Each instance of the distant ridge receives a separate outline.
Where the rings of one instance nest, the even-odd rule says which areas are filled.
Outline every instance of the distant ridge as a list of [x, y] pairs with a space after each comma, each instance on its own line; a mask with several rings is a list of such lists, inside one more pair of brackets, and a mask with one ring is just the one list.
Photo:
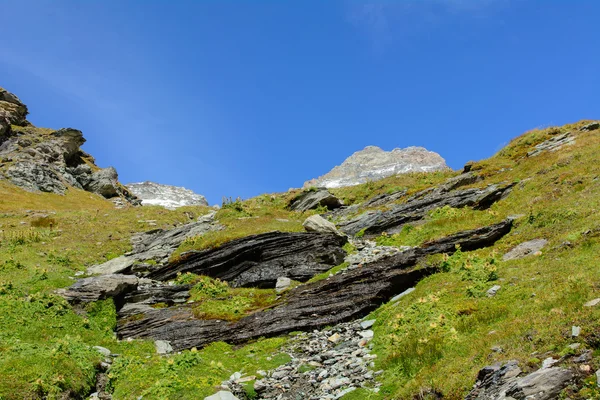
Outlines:
[[126, 187], [142, 201], [142, 205], [159, 205], [171, 209], [184, 206], [196, 205], [209, 206], [205, 197], [186, 188], [162, 184], [147, 181], [145, 182], [127, 184]]

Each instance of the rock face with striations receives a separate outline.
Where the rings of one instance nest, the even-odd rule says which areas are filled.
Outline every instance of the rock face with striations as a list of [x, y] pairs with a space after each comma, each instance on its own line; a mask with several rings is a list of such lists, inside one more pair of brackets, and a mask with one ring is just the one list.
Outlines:
[[0, 87], [0, 179], [5, 178], [15, 185], [27, 190], [64, 194], [70, 186], [99, 194], [106, 198], [114, 198], [119, 197], [135, 205], [138, 201], [119, 183], [116, 170], [111, 167], [103, 169], [97, 167], [93, 158], [79, 148], [86, 142], [81, 131], [70, 128], [56, 130], [36, 128], [25, 119], [28, 112], [27, 107], [14, 95]]
[[[437, 271], [436, 266], [422, 267], [417, 266], [418, 261], [429, 254], [452, 253], [458, 244], [466, 252], [491, 245], [511, 231], [512, 221], [508, 220], [494, 225], [449, 236], [377, 261], [362, 268], [358, 268], [332, 276], [328, 279], [306, 284], [290, 290], [283, 300], [269, 309], [258, 311], [235, 322], [211, 319], [205, 320], [194, 318], [193, 304], [182, 304], [172, 307], [157, 309], [144, 308], [144, 312], [135, 318], [129, 318], [118, 325], [117, 333], [120, 338], [149, 338], [169, 341], [175, 351], [203, 346], [216, 341], [239, 343], [263, 337], [270, 337], [294, 331], [310, 331], [317, 328], [363, 317], [396, 294], [412, 287], [424, 277]], [[229, 282], [234, 281], [244, 273], [243, 268], [235, 267], [222, 270], [232, 275], [222, 277]], [[201, 272], [194, 268], [194, 262], [188, 265], [193, 270], [203, 273], [212, 271], [219, 264], [210, 262], [209, 257], [205, 257]], [[147, 305], [149, 297], [140, 292], [135, 294]], [[170, 279], [170, 274], [158, 274], [152, 278]], [[127, 304], [131, 298], [125, 298], [125, 308], [132, 309], [136, 304]], [[218, 275], [218, 267], [211, 276]]]
[[149, 278], [163, 281], [175, 278], [178, 273], [190, 272], [224, 280], [234, 287], [251, 287], [274, 288], [278, 278], [284, 276], [299, 281], [306, 281], [315, 275], [326, 271], [342, 262], [346, 253], [341, 247], [347, 242], [347, 238], [338, 235], [297, 232], [288, 233], [275, 231], [246, 237], [228, 242], [217, 248], [200, 251], [192, 251], [185, 253], [176, 261], [154, 271], [148, 275]]
[[208, 206], [208, 202], [204, 196], [195, 193], [191, 190], [181, 187], [166, 185], [148, 181], [144, 182], [127, 184], [126, 187], [137, 197], [142, 200], [142, 205], [157, 205], [172, 209], [179, 207], [197, 205], [204, 206]]
[[304, 187], [312, 187], [310, 186], [333, 188], [356, 185], [371, 180], [376, 180], [398, 174], [412, 172], [428, 172], [442, 170], [448, 168], [443, 158], [438, 154], [421, 147], [410, 147], [403, 149], [397, 148], [387, 152], [376, 146], [367, 146], [363, 150], [356, 152], [345, 160], [341, 165], [335, 167], [328, 173], [318, 178], [305, 182]]

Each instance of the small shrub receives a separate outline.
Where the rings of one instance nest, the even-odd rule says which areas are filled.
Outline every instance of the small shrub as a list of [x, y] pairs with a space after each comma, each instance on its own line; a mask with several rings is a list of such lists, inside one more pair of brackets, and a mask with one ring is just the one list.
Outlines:
[[47, 228], [52, 229], [57, 226], [57, 222], [55, 219], [48, 216], [44, 216], [42, 217], [38, 217], [32, 220], [30, 224], [32, 227], [43, 228]]

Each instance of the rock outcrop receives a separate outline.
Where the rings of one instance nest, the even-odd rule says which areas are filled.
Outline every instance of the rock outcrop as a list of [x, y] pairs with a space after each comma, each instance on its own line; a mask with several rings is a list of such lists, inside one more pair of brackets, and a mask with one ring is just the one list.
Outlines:
[[343, 206], [343, 202], [333, 195], [325, 188], [318, 188], [306, 190], [294, 198], [288, 205], [289, 209], [297, 211], [304, 211], [316, 209], [320, 206], [328, 209], [329, 210], [333, 210]]
[[248, 287], [274, 288], [279, 277], [286, 277], [303, 282], [343, 262], [345, 252], [341, 247], [347, 242], [346, 238], [333, 234], [301, 233], [269, 232], [269, 233], [254, 235], [231, 241], [217, 248], [200, 251], [193, 251], [185, 253], [176, 261], [149, 274], [149, 278], [163, 281], [175, 278], [178, 273], [190, 272], [224, 280], [234, 287]]
[[[185, 239], [201, 235], [207, 232], [217, 230], [223, 229], [222, 225], [215, 221], [215, 211], [212, 211], [207, 214], [198, 218], [198, 221], [180, 226], [176, 228], [168, 230], [158, 229], [134, 235], [131, 239], [133, 247], [132, 251], [102, 264], [92, 266], [87, 270], [88, 274], [105, 274], [128, 273], [137, 273], [142, 275], [167, 263], [170, 256], [179, 246]], [[144, 263], [151, 260], [154, 263]]]
[[116, 170], [111, 167], [103, 169], [97, 167], [93, 158], [79, 148], [86, 142], [81, 131], [70, 128], [55, 130], [36, 128], [25, 119], [28, 112], [27, 107], [14, 95], [0, 88], [0, 178], [4, 177], [14, 184], [26, 190], [64, 194], [70, 186], [99, 194], [106, 198], [114, 198], [119, 197], [132, 204], [137, 204], [138, 200], [133, 196], [119, 183]]
[[238, 343], [262, 337], [270, 337], [294, 331], [307, 331], [363, 317], [398, 293], [413, 287], [422, 278], [437, 271], [435, 266], [417, 267], [417, 262], [425, 256], [438, 253], [453, 253], [458, 245], [465, 251], [473, 250], [491, 245], [509, 232], [513, 221], [507, 220], [495, 225], [459, 233], [395, 255], [323, 280], [299, 286], [289, 291], [279, 304], [268, 310], [259, 311], [233, 323], [220, 320], [203, 320], [195, 318], [192, 304], [150, 310], [133, 318], [123, 320], [116, 330], [120, 338], [147, 338], [169, 341], [175, 351], [193, 347], [201, 347], [215, 341]]
[[112, 274], [95, 277], [90, 277], [79, 280], [67, 289], [58, 289], [57, 293], [74, 303], [83, 303], [112, 298], [116, 301], [122, 298], [125, 294], [133, 291], [137, 288], [138, 280], [136, 276], [117, 274]]
[[476, 188], [457, 190], [449, 190], [444, 186], [421, 192], [408, 199], [405, 203], [393, 206], [387, 211], [376, 210], [368, 211], [351, 220], [339, 224], [340, 230], [347, 234], [354, 235], [362, 231], [365, 235], [372, 235], [384, 232], [391, 233], [396, 233], [407, 223], [423, 219], [429, 211], [441, 207], [447, 206], [455, 208], [470, 207], [477, 209], [486, 209], [509, 193], [514, 184], [507, 184], [502, 186], [492, 185], [482, 189]]
[[544, 400], [553, 400], [559, 398], [560, 393], [574, 377], [573, 372], [568, 369], [557, 367], [542, 368], [529, 374], [522, 376], [522, 371], [519, 367], [517, 361], [510, 361], [504, 364], [497, 364], [483, 368], [478, 374], [477, 383], [471, 392], [467, 395], [466, 400], [523, 400], [527, 399]]
[[166, 185], [147, 181], [145, 182], [127, 184], [126, 186], [136, 197], [140, 199], [143, 205], [157, 205], [172, 209], [179, 207], [197, 205], [204, 206], [208, 206], [208, 202], [204, 196], [195, 193], [191, 190], [181, 187]]
[[402, 149], [397, 148], [387, 152], [376, 146], [367, 146], [363, 150], [356, 152], [349, 157], [340, 165], [335, 167], [328, 173], [318, 178], [305, 182], [304, 188], [314, 186], [332, 188], [356, 185], [371, 180], [375, 180], [398, 174], [412, 172], [428, 172], [442, 170], [448, 168], [443, 158], [438, 154], [421, 147], [410, 147]]

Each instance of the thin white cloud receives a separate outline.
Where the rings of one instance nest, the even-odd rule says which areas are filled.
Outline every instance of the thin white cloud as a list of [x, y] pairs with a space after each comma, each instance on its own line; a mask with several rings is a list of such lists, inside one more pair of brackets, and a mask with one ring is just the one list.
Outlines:
[[378, 53], [383, 52], [393, 41], [398, 35], [398, 31], [406, 34], [425, 29], [432, 26], [443, 18], [444, 13], [460, 14], [469, 17], [476, 17], [486, 16], [488, 11], [507, 4], [512, 0], [377, 0], [364, 3], [353, 1], [347, 2], [347, 19], [354, 27], [367, 35], [374, 50]]

